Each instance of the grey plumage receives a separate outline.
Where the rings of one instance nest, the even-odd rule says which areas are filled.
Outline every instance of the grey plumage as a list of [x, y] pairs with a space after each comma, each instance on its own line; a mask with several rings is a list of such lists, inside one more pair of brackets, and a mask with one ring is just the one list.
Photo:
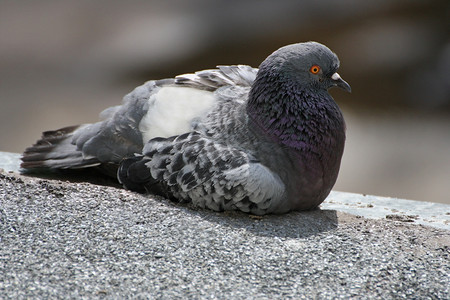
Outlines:
[[239, 210], [255, 214], [276, 213], [314, 208], [322, 202], [330, 191], [337, 177], [345, 139], [345, 125], [339, 109], [326, 90], [333, 86], [351, 88], [336, 73], [340, 63], [335, 54], [321, 44], [311, 42], [286, 46], [276, 51], [263, 62], [258, 70], [245, 65], [225, 66], [157, 81], [149, 81], [126, 96], [122, 105], [107, 109], [102, 113], [103, 121], [93, 124], [65, 128], [58, 131], [44, 133], [43, 138], [24, 152], [22, 168], [27, 169], [53, 169], [116, 166], [118, 179], [127, 188], [141, 192], [155, 193], [180, 202], [191, 202], [198, 206], [218, 210]]

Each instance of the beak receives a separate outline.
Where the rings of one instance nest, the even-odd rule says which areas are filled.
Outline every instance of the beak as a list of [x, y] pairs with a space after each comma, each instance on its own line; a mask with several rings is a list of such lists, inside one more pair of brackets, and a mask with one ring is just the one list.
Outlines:
[[349, 84], [341, 78], [339, 74], [336, 71], [331, 77], [333, 84], [333, 85], [341, 88], [345, 90], [350, 93], [351, 93], [351, 88]]

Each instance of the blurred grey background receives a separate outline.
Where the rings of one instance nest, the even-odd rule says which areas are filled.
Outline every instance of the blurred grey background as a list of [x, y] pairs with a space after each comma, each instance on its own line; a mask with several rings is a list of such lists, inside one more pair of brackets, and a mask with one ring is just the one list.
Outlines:
[[0, 0], [0, 151], [21, 152], [39, 138], [42, 131], [70, 125], [96, 121], [101, 110], [119, 103], [124, 95], [145, 81], [213, 67], [219, 64], [247, 64], [257, 67], [266, 56], [283, 45], [303, 41], [314, 40], [328, 45], [341, 59], [340, 75], [352, 85], [352, 95], [336, 89], [330, 91], [343, 110], [347, 121], [348, 137], [339, 179], [335, 189], [343, 191], [405, 198], [417, 200], [450, 203], [450, 1], [382, 0], [365, 1], [355, 0], [277, 1], [269, 0], [211, 1], [206, 0], [103, 1], [8, 1]]

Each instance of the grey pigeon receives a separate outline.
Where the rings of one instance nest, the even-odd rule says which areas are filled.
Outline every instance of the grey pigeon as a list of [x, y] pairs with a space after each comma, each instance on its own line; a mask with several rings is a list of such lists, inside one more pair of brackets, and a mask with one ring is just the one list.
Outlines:
[[338, 75], [339, 61], [336, 55], [324, 45], [314, 42], [286, 45], [273, 53], [256, 69], [245, 65], [223, 66], [190, 74], [180, 75], [174, 78], [147, 82], [124, 97], [123, 104], [106, 109], [101, 115], [103, 121], [44, 132], [41, 140], [24, 151], [22, 169], [73, 169], [95, 167], [115, 176], [128, 189], [160, 195], [179, 202], [191, 202], [195, 205], [217, 211], [238, 210], [259, 215], [270, 213], [285, 213], [292, 210], [307, 210], [315, 208], [327, 197], [337, 178], [345, 141], [345, 123], [339, 108], [327, 90], [335, 85], [350, 92], [350, 86]]

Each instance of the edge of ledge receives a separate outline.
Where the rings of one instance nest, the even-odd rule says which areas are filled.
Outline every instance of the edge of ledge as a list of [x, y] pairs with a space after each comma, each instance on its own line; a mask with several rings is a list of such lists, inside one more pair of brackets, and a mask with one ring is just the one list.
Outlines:
[[[326, 209], [330, 209], [372, 219], [389, 219], [395, 221], [426, 225], [442, 229], [450, 230], [450, 205], [446, 204], [402, 199], [344, 192], [332, 191], [326, 200], [321, 204], [321, 208]], [[20, 172], [20, 160], [21, 154], [0, 151], [0, 168], [8, 172]]]
[[450, 230], [450, 205], [446, 204], [430, 202], [410, 200], [396, 198], [375, 196], [344, 192], [332, 191], [326, 200], [321, 204], [321, 208], [328, 209], [332, 209], [372, 219], [389, 219], [395, 221], [426, 225], [442, 229]]

